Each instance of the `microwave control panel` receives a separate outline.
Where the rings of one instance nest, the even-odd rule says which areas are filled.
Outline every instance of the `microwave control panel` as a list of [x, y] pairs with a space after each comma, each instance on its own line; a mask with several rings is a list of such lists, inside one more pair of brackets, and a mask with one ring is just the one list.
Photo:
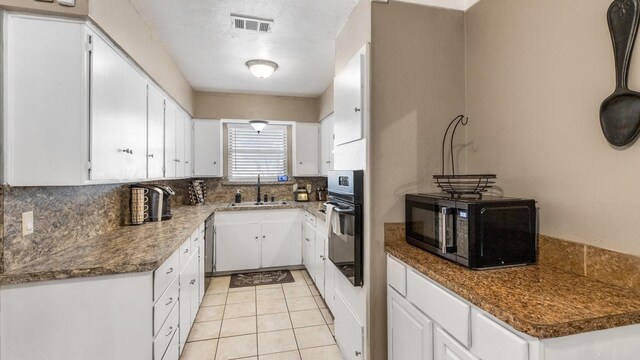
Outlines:
[[463, 258], [468, 259], [469, 256], [468, 252], [469, 246], [468, 242], [469, 234], [468, 215], [469, 215], [467, 210], [457, 210], [456, 217], [456, 241], [457, 255]]

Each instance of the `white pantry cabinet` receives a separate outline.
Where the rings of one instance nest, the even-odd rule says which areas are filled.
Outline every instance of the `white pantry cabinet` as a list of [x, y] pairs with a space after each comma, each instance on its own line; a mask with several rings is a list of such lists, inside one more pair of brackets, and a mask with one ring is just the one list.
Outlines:
[[293, 162], [294, 166], [293, 171], [294, 176], [318, 176], [320, 171], [319, 164], [319, 124], [315, 123], [296, 123], [294, 127], [294, 145]]
[[332, 114], [320, 122], [320, 174], [324, 176], [328, 176], [328, 171], [334, 170], [333, 162], [334, 160], [334, 115]]
[[[414, 355], [419, 354], [425, 358], [437, 360], [589, 360], [605, 359], [628, 360], [637, 359], [640, 346], [637, 340], [640, 335], [640, 325], [634, 325], [578, 334], [564, 337], [547, 339], [537, 339], [516, 330], [431, 280], [392, 256], [387, 256], [388, 300], [388, 359], [419, 359]], [[406, 288], [406, 297], [398, 293]], [[426, 332], [433, 332], [433, 337], [426, 336]]]
[[336, 76], [334, 82], [334, 121], [335, 145], [341, 145], [361, 139], [363, 136], [363, 106], [364, 76], [363, 72], [365, 57], [365, 48], [359, 51]]
[[222, 152], [222, 128], [220, 120], [211, 120], [193, 119], [193, 139], [194, 145], [193, 162], [193, 168], [194, 176], [203, 177], [218, 177], [222, 176], [221, 166], [222, 162], [221, 156]]
[[215, 214], [215, 272], [221, 272], [251, 270], [262, 268], [282, 267], [302, 264], [302, 219], [304, 210], [294, 209], [280, 209], [282, 210], [238, 211], [219, 212]]
[[90, 180], [122, 181], [146, 178], [147, 140], [147, 109], [147, 82], [137, 70], [105, 40], [99, 35], [91, 33], [91, 89], [90, 130], [91, 158]]

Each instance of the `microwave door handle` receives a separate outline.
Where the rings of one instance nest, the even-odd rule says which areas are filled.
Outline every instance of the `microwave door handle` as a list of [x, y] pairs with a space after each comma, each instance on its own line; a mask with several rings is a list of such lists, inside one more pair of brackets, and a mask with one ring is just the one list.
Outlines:
[[[443, 207], [442, 206], [441, 211], [442, 219], [440, 233], [442, 237], [440, 244], [441, 248], [440, 249], [443, 254], [448, 253], [449, 245], [447, 242], [448, 226], [448, 215], [452, 214], [451, 208]], [[453, 239], [453, 233], [451, 237]]]

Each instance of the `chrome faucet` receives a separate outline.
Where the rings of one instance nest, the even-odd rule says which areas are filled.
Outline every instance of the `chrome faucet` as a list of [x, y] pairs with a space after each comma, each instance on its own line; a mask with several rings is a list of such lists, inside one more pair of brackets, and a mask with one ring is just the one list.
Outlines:
[[256, 202], [259, 203], [261, 202], [261, 187], [260, 180], [260, 176], [258, 173], [257, 186], [257, 198]]

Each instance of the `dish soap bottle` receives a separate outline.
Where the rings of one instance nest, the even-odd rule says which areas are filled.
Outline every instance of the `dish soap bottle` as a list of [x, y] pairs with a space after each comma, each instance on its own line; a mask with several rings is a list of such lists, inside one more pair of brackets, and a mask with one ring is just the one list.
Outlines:
[[241, 203], [241, 195], [240, 190], [237, 190], [237, 193], [235, 195], [235, 203]]

